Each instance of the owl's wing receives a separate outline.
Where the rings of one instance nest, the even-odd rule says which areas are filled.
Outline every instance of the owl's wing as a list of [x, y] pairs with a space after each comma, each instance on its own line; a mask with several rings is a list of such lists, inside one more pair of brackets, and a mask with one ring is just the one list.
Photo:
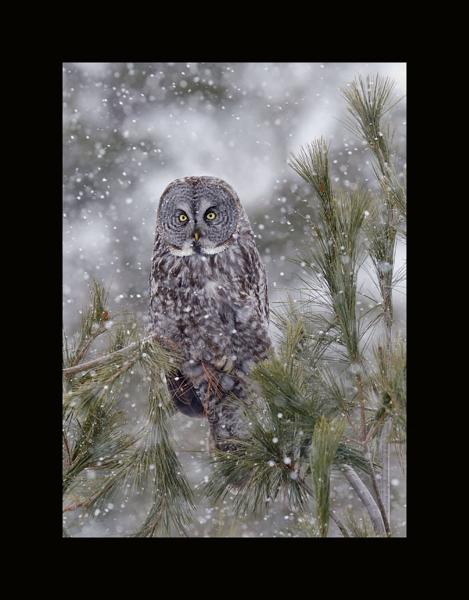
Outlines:
[[253, 239], [252, 243], [248, 245], [243, 253], [245, 261], [244, 267], [246, 275], [243, 279], [241, 286], [243, 292], [250, 296], [254, 299], [260, 315], [267, 323], [269, 319], [269, 306], [267, 290], [267, 280], [265, 268], [261, 260]]
[[260, 291], [263, 298], [263, 313], [267, 322], [269, 321], [269, 305], [267, 285], [267, 278], [265, 269], [264, 264], [260, 263], [262, 274], [261, 272]]

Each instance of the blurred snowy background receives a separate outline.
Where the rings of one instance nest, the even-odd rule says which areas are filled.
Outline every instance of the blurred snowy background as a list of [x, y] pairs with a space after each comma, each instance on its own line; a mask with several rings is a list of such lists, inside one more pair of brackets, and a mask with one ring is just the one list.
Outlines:
[[[63, 67], [63, 319], [66, 332], [73, 332], [77, 328], [91, 276], [103, 282], [110, 292], [110, 312], [131, 311], [143, 325], [147, 322], [148, 282], [157, 204], [163, 189], [175, 178], [191, 175], [213, 175], [227, 180], [236, 190], [249, 215], [268, 274], [271, 304], [281, 300], [299, 283], [294, 279], [298, 268], [289, 261], [305, 245], [307, 220], [315, 218], [308, 188], [287, 164], [288, 155], [322, 134], [330, 144], [332, 176], [337, 187], [353, 189], [361, 184], [377, 189], [367, 149], [345, 129], [346, 106], [339, 90], [359, 75], [384, 75], [394, 79], [397, 98], [406, 94], [406, 63], [65, 63]], [[191, 535], [200, 536], [301, 536], [295, 517], [280, 502], [267, 517], [241, 522], [232, 518], [227, 507], [210, 507], [201, 500]], [[70, 534], [77, 536], [119, 536], [142, 520], [146, 505], [144, 496], [113, 507], [98, 521], [84, 514], [68, 516]], [[206, 424], [177, 414], [173, 422], [181, 459], [193, 485], [198, 486], [209, 473], [205, 454]], [[406, 103], [404, 98], [391, 112], [399, 174], [405, 176]], [[393, 503], [394, 527], [399, 536], [405, 533], [405, 478], [396, 463], [393, 474]], [[128, 392], [130, 414], [135, 414], [135, 423], [143, 417], [146, 404], [142, 386], [137, 382]], [[399, 292], [395, 296], [397, 327], [405, 328], [405, 295]], [[396, 269], [405, 261], [405, 247], [397, 246]]]

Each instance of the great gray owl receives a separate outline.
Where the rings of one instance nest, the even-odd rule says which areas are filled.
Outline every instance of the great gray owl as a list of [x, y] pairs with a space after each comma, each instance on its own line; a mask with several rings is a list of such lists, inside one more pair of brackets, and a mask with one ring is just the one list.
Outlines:
[[237, 410], [248, 394], [247, 376], [256, 362], [266, 357], [271, 345], [268, 333], [269, 310], [265, 270], [258, 253], [250, 223], [235, 191], [224, 181], [214, 177], [202, 176], [178, 179], [169, 184], [163, 192], [158, 209], [150, 282], [150, 313], [153, 331], [163, 345], [182, 354], [183, 361], [179, 371], [167, 378], [169, 391], [177, 408], [187, 416], [207, 416], [210, 429], [210, 447], [228, 451], [236, 446], [229, 439], [241, 436]]

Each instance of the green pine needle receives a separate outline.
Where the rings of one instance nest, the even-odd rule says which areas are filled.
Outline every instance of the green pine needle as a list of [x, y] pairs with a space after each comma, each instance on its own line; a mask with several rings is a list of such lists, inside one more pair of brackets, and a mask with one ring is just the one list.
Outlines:
[[329, 422], [325, 417], [321, 416], [318, 420], [315, 426], [313, 436], [310, 456], [313, 484], [315, 495], [316, 515], [318, 520], [320, 533], [321, 537], [327, 537], [329, 523], [330, 505], [330, 475], [333, 462], [345, 428], [345, 422], [341, 419], [335, 419]]

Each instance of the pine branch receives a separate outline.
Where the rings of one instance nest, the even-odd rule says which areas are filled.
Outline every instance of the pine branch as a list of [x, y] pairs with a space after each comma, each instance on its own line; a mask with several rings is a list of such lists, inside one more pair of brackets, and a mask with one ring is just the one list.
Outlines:
[[390, 131], [383, 123], [383, 117], [401, 100], [393, 101], [392, 96], [393, 84], [389, 78], [383, 78], [377, 75], [373, 79], [368, 76], [365, 80], [359, 76], [348, 88], [343, 88], [343, 94], [347, 102], [351, 117], [347, 123], [349, 130], [358, 137], [366, 140], [375, 157], [377, 165], [375, 170], [389, 208], [396, 208], [404, 217], [406, 210], [406, 197], [404, 189], [400, 184], [391, 163]]
[[328, 421], [322, 416], [316, 424], [314, 430], [310, 455], [312, 476], [313, 478], [316, 503], [316, 512], [319, 523], [319, 529], [321, 537], [327, 537], [330, 513], [330, 473], [345, 426], [343, 420]]
[[192, 491], [182, 474], [182, 468], [168, 440], [162, 440], [147, 450], [149, 456], [145, 459], [152, 461], [150, 466], [155, 474], [153, 480], [154, 488], [151, 508], [144, 522], [135, 535], [135, 537], [152, 537], [160, 531], [169, 534], [173, 525], [181, 535], [186, 535], [186, 529], [191, 521], [191, 511], [195, 508]]
[[327, 304], [333, 310], [333, 319], [341, 333], [341, 337], [351, 361], [359, 361], [359, 343], [360, 339], [358, 319], [356, 311], [357, 279], [357, 272], [364, 257], [364, 247], [362, 239], [362, 227], [370, 202], [370, 195], [365, 191], [357, 191], [350, 194], [335, 194], [332, 188], [328, 167], [328, 150], [324, 140], [321, 139], [300, 150], [299, 154], [290, 158], [290, 164], [303, 179], [311, 184], [320, 201], [320, 225], [313, 228], [316, 238], [316, 247], [312, 249], [305, 266], [313, 266], [312, 271], [318, 270], [321, 274], [328, 294]]
[[342, 468], [342, 472], [364, 505], [367, 510], [373, 525], [375, 532], [379, 535], [386, 535], [386, 531], [381, 513], [376, 502], [366, 486], [356, 473], [353, 468], [348, 465], [344, 465]]
[[[382, 132], [382, 117], [391, 108], [390, 101], [392, 86], [388, 80], [382, 81], [378, 76], [374, 82], [367, 78], [366, 87], [362, 79], [354, 83], [345, 94], [358, 133], [364, 135], [375, 155], [385, 202], [384, 211], [380, 207], [379, 201], [362, 192], [346, 196], [334, 192], [330, 180], [328, 166], [328, 151], [325, 141], [321, 139], [307, 146], [290, 159], [290, 166], [313, 188], [320, 202], [320, 224], [313, 227], [315, 246], [310, 256], [303, 260], [303, 267], [310, 270], [313, 283], [307, 284], [321, 305], [334, 314], [329, 319], [340, 332], [337, 339], [343, 343], [346, 357], [352, 366], [357, 390], [357, 396], [361, 425], [360, 442], [363, 446], [369, 465], [369, 472], [384, 526], [389, 535], [389, 519], [377, 485], [375, 471], [368, 446], [374, 426], [368, 432], [366, 399], [363, 378], [366, 374], [366, 368], [359, 342], [368, 331], [377, 323], [379, 315], [374, 316], [363, 329], [361, 323], [364, 317], [357, 314], [357, 275], [365, 256], [365, 246], [363, 242], [363, 231], [367, 233], [368, 249], [376, 270], [381, 294], [386, 336], [386, 349], [391, 349], [393, 265], [397, 227], [396, 210], [403, 212], [405, 197], [390, 164], [391, 153], [388, 130]], [[347, 405], [342, 404], [343, 409], [348, 416]], [[334, 389], [335, 395], [343, 396]], [[321, 526], [324, 532], [324, 517]]]
[[143, 344], [150, 342], [156, 339], [155, 335], [145, 337], [141, 341], [133, 342], [127, 346], [113, 352], [89, 361], [66, 368], [63, 369], [63, 374], [66, 376], [74, 375], [80, 372], [87, 371], [99, 366], [108, 364], [113, 362], [117, 356], [124, 355], [141, 348]]
[[344, 537], [348, 538], [350, 535], [345, 526], [331, 511], [330, 513], [330, 517], [331, 519], [336, 525]]
[[390, 351], [378, 343], [373, 350], [374, 370], [371, 376], [371, 383], [379, 396], [380, 402], [375, 418], [376, 423], [383, 423], [386, 417], [392, 418], [396, 437], [401, 437], [405, 434], [406, 422], [406, 349], [404, 340], [398, 336], [394, 341]]
[[[369, 77], [365, 81], [360, 78], [343, 91], [352, 118], [349, 124], [359, 136], [363, 136], [368, 143], [376, 159], [374, 170], [383, 192], [384, 205], [383, 209], [377, 206], [368, 222], [368, 237], [370, 241], [370, 254], [375, 267], [382, 299], [385, 328], [385, 348], [388, 355], [392, 352], [393, 307], [392, 302], [393, 278], [393, 268], [398, 222], [396, 211], [404, 218], [406, 213], [406, 197], [404, 189], [399, 183], [391, 162], [390, 131], [382, 125], [383, 116], [391, 109], [391, 95], [393, 84], [388, 80], [376, 76], [373, 82]], [[383, 501], [380, 507], [388, 530], [390, 517], [389, 446], [388, 438], [392, 425], [386, 420], [380, 433], [379, 446], [383, 468], [381, 490], [373, 479], [378, 499]], [[380, 359], [381, 368], [385, 370], [391, 366]], [[384, 392], [383, 399], [390, 397]]]
[[376, 537], [375, 533], [373, 529], [373, 525], [367, 516], [361, 519], [361, 524], [349, 508], [346, 515], [346, 525], [353, 537]]
[[336, 229], [334, 210], [335, 199], [333, 193], [329, 173], [328, 148], [327, 144], [324, 138], [320, 138], [300, 149], [298, 156], [292, 155], [289, 160], [289, 165], [308, 183], [313, 187], [320, 201], [320, 210], [321, 222], [328, 230], [333, 235]]
[[[177, 366], [179, 357], [162, 348], [151, 335], [140, 340], [134, 323], [116, 322], [105, 328], [110, 337], [107, 354], [84, 364], [76, 361], [83, 358], [96, 336], [85, 334], [93, 329], [94, 335], [98, 330], [92, 324], [102, 312], [103, 288], [94, 284], [89, 309], [85, 312], [77, 338], [79, 342], [76, 350], [71, 354], [66, 338], [64, 340], [66, 364], [71, 365], [65, 368], [64, 445], [67, 456], [67, 464], [64, 473], [64, 492], [68, 498], [71, 491], [83, 488], [83, 474], [90, 469], [100, 473], [99, 477], [86, 485], [87, 493], [84, 498], [65, 505], [64, 512], [72, 512], [80, 508], [99, 508], [119, 494], [140, 492], [147, 487], [151, 488], [152, 505], [144, 523], [135, 536], [152, 536], [161, 531], [167, 533], [174, 526], [179, 533], [184, 534], [184, 528], [190, 521], [190, 513], [194, 508], [192, 492], [170, 442], [169, 421], [175, 410], [168, 394], [164, 376]], [[147, 425], [132, 435], [125, 433], [122, 413], [116, 409], [116, 403], [127, 375], [135, 366], [139, 367], [146, 379], [150, 381]]]
[[69, 367], [76, 365], [81, 361], [89, 349], [92, 343], [101, 335], [106, 332], [105, 322], [108, 320], [109, 313], [106, 307], [108, 297], [105, 289], [100, 283], [93, 279], [90, 284], [89, 288], [90, 292], [90, 300], [88, 308], [83, 311], [79, 331], [74, 345], [70, 348], [67, 337], [64, 332], [64, 363]]
[[123, 414], [116, 410], [108, 390], [97, 394], [95, 403], [88, 409], [85, 419], [75, 436], [75, 440], [71, 454], [71, 460], [64, 472], [64, 492], [68, 491], [70, 487], [78, 482], [78, 477], [84, 470], [94, 467], [113, 468], [121, 455], [133, 442], [132, 438], [124, 433], [122, 429], [123, 421]]
[[[341, 532], [344, 537], [350, 537], [349, 533], [344, 525], [338, 517], [334, 514], [332, 510], [329, 510], [328, 516], [336, 525]], [[299, 477], [299, 481], [306, 491], [312, 498], [316, 498], [313, 490], [305, 481], [303, 477]]]

